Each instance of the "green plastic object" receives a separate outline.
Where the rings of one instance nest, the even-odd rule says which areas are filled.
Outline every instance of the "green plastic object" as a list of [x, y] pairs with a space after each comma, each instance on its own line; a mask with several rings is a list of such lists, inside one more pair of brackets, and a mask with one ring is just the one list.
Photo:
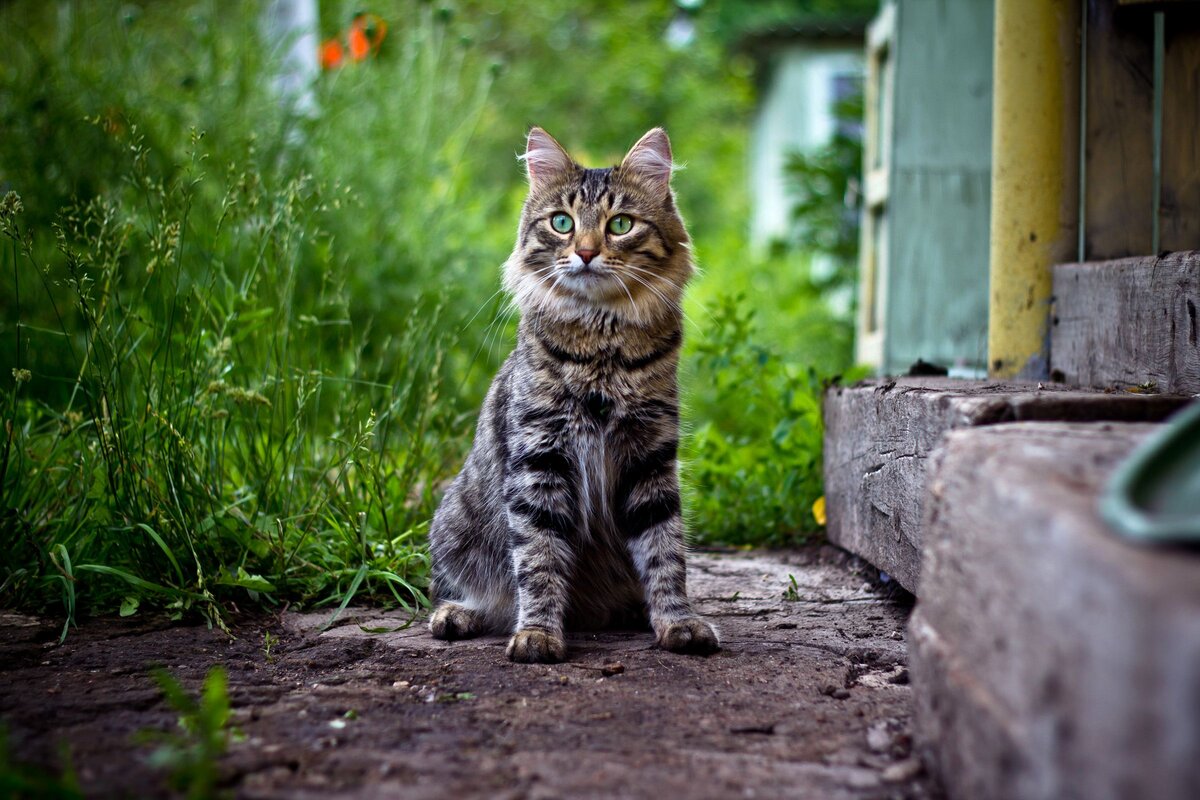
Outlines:
[[1174, 416], [1122, 463], [1110, 481], [1100, 503], [1101, 515], [1118, 533], [1132, 540], [1150, 543], [1179, 543], [1200, 545], [1200, 402], [1193, 402]]

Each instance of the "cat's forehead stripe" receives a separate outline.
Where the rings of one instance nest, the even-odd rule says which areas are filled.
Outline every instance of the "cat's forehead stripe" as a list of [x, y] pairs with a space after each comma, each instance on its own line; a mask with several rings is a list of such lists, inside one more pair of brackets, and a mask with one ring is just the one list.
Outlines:
[[611, 179], [611, 168], [604, 169], [585, 169], [581, 187], [584, 203], [594, 204], [609, 186]]

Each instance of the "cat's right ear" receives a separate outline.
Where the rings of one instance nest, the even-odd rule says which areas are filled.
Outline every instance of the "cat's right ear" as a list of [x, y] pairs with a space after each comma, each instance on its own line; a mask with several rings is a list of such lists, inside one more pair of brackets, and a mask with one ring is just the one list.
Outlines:
[[529, 133], [525, 152], [520, 158], [524, 161], [531, 187], [537, 189], [548, 185], [575, 168], [574, 162], [562, 146], [544, 130], [534, 126]]

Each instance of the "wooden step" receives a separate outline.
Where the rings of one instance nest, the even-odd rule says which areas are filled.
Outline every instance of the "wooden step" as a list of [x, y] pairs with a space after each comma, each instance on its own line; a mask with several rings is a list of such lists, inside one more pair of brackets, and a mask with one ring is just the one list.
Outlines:
[[824, 400], [825, 433], [824, 468], [829, 540], [870, 561], [913, 593], [919, 593], [921, 550], [921, 510], [926, 488], [926, 459], [947, 431], [1014, 421], [1159, 421], [1181, 406], [1188, 398], [1073, 388], [1057, 384], [1031, 384], [909, 377], [890, 380], [868, 380], [851, 387], [833, 387]]
[[1155, 256], [1086, 263], [1058, 265], [1054, 271], [1054, 299], [1051, 332], [1051, 371], [1067, 382], [1096, 386], [1154, 384], [1159, 391], [1192, 394], [1200, 393], [1200, 250]]
[[919, 745], [952, 798], [1195, 798], [1200, 782], [1200, 550], [1154, 548], [1131, 544], [1111, 533], [1098, 516], [1097, 498], [1112, 471], [1155, 426], [1142, 424], [1018, 423], [951, 431], [931, 461], [920, 597], [908, 630]]

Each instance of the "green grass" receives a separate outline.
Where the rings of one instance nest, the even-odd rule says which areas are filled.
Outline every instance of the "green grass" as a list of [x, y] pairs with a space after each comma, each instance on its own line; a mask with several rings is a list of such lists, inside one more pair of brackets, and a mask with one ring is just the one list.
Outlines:
[[[821, 380], [846, 368], [849, 327], [826, 309], [801, 255], [754, 258], [745, 255], [744, 145], [752, 97], [747, 66], [705, 34], [687, 51], [662, 47], [660, 32], [677, 10], [668, 0], [633, 3], [618, 16], [601, 0], [515, 9], [483, 0], [446, 4], [388, 0], [375, 9], [394, 23], [379, 59], [320, 77], [316, 117], [293, 116], [270, 93], [270, 57], [256, 43], [255, 12], [204, 0], [140, 5], [10, 3], [0, 13], [0, 129], [0, 244], [0, 549], [0, 605], [63, 614], [65, 628], [91, 613], [198, 615], [222, 626], [232, 609], [297, 605], [335, 610], [355, 601], [417, 608], [425, 602], [427, 525], [444, 486], [465, 455], [483, 392], [512, 341], [513, 327], [496, 292], [524, 190], [514, 155], [529, 123], [545, 124], [593, 164], [613, 159], [649, 126], [666, 122], [684, 162], [675, 184], [706, 275], [692, 288], [684, 366], [687, 506], [692, 529], [701, 542], [794, 544], [817, 530], [809, 509], [820, 493]], [[343, 25], [351, 4], [322, 3], [324, 17]]]
[[[445, 446], [458, 447], [449, 407], [436, 401], [444, 383], [444, 335], [435, 323], [440, 310], [432, 301], [417, 304], [385, 341], [370, 341], [358, 330], [319, 219], [328, 203], [303, 175], [274, 188], [253, 169], [236, 170], [219, 192], [211, 192], [198, 136], [190, 163], [168, 184], [147, 172], [143, 148], [133, 131], [128, 190], [69, 210], [56, 230], [58, 263], [43, 264], [14, 194], [6, 197], [0, 230], [8, 237], [12, 261], [41, 276], [39, 290], [77, 326], [64, 326], [75, 378], [65, 403], [56, 407], [22, 396], [33, 381], [13, 382], [5, 417], [16, 422], [3, 445], [4, 545], [15, 557], [3, 589], [19, 599], [57, 585], [67, 608], [132, 610], [146, 596], [178, 613], [196, 609], [219, 625], [222, 605], [280, 597], [317, 602], [386, 596], [403, 605], [421, 604], [426, 559], [419, 546], [435, 499], [431, 478], [444, 472]], [[316, 276], [302, 274], [314, 261], [326, 263]], [[200, 204], [204, 195], [223, 198], [211, 207]]]

